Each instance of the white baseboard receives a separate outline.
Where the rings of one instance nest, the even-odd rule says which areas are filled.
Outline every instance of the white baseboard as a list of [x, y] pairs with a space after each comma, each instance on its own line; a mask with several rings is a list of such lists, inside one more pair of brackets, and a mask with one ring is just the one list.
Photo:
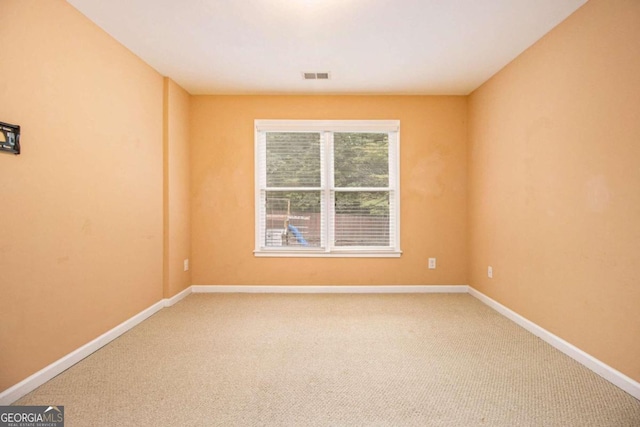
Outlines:
[[573, 345], [520, 315], [473, 288], [469, 285], [468, 290], [469, 294], [473, 296], [485, 304], [557, 349], [631, 395], [640, 401], [640, 383], [634, 380], [599, 360]]
[[63, 357], [6, 390], [0, 393], [0, 405], [9, 405], [80, 361], [107, 344], [126, 332], [160, 310], [165, 307], [165, 299], [158, 302], [86, 344]]
[[169, 307], [175, 304], [183, 299], [187, 296], [192, 293], [192, 287], [190, 286], [172, 297], [164, 299], [165, 305], [165, 307]]
[[296, 293], [300, 294], [343, 293], [373, 294], [392, 293], [468, 293], [468, 285], [438, 285], [430, 286], [426, 285], [404, 286], [251, 286], [195, 285], [191, 287], [193, 293]]
[[194, 285], [169, 298], [160, 301], [95, 339], [32, 375], [19, 383], [0, 393], [0, 405], [9, 405], [91, 354], [165, 307], [170, 307], [192, 293], [358, 293], [362, 294], [401, 293], [468, 293], [533, 334], [542, 339], [554, 347], [636, 398], [640, 400], [640, 384], [632, 379], [504, 306], [473, 288], [465, 285], [423, 286], [212, 286]]

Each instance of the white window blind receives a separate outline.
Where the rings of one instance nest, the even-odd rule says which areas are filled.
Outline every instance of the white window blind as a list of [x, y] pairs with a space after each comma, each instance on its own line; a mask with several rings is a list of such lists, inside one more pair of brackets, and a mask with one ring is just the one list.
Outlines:
[[399, 256], [398, 132], [399, 123], [395, 121], [256, 121], [256, 255], [284, 256]]

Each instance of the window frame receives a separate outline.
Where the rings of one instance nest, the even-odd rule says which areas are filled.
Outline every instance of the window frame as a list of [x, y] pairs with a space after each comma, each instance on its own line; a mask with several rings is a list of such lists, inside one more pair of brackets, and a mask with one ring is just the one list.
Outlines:
[[[400, 257], [402, 253], [400, 247], [400, 120], [255, 120], [254, 127], [255, 225], [255, 243], [254, 256], [259, 257]], [[263, 159], [261, 155], [263, 135], [269, 132], [315, 132], [329, 134], [331, 139], [321, 136], [321, 142], [324, 146], [324, 157], [321, 161], [323, 179], [321, 183], [321, 199], [324, 198], [325, 204], [321, 209], [324, 224], [322, 240], [326, 246], [321, 248], [279, 247], [263, 247], [261, 231], [263, 226], [261, 222], [262, 216], [261, 178], [265, 171], [266, 164], [262, 164]], [[329, 152], [333, 145], [333, 133], [389, 133], [389, 185], [388, 189], [390, 200], [390, 247], [335, 247], [330, 242], [330, 238], [333, 234], [335, 211], [331, 203], [331, 192], [335, 192], [334, 184], [329, 178], [334, 174], [333, 155]], [[378, 187], [374, 191], [382, 191]]]

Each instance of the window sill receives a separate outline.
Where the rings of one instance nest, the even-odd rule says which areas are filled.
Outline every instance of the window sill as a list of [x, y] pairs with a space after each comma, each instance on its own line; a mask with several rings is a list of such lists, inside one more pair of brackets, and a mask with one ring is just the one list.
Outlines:
[[254, 257], [269, 257], [310, 258], [398, 258], [402, 255], [402, 251], [388, 250], [379, 250], [373, 251], [359, 250], [355, 251], [351, 250], [337, 251], [330, 252], [322, 251], [308, 251], [264, 250], [254, 250]]

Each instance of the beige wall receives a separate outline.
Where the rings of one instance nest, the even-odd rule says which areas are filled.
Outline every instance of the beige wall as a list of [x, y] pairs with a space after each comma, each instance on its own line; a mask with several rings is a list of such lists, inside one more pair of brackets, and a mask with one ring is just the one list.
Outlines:
[[[193, 283], [203, 285], [353, 285], [466, 284], [466, 97], [387, 96], [373, 97], [349, 96], [197, 96], [191, 100], [191, 155]], [[254, 119], [399, 119], [401, 123], [401, 245], [404, 253], [401, 258], [388, 259], [254, 258]], [[427, 257], [438, 257], [438, 269], [427, 270]]]
[[88, 342], [162, 298], [162, 77], [62, 0], [1, 0], [0, 44], [3, 58], [0, 62], [0, 120], [21, 125], [23, 152], [19, 157], [0, 152], [0, 205], [2, 213], [0, 232], [0, 391], [5, 389]]
[[[640, 381], [640, 141], [640, 2], [633, 0], [592, 0], [472, 94], [469, 103], [469, 205], [470, 285], [634, 379]], [[488, 264], [494, 267], [494, 279], [488, 279], [486, 272]]]
[[190, 95], [173, 81], [165, 77], [164, 82], [164, 220], [164, 298], [173, 296], [191, 285], [191, 270], [184, 271], [184, 260], [190, 258], [190, 219], [189, 122]]

